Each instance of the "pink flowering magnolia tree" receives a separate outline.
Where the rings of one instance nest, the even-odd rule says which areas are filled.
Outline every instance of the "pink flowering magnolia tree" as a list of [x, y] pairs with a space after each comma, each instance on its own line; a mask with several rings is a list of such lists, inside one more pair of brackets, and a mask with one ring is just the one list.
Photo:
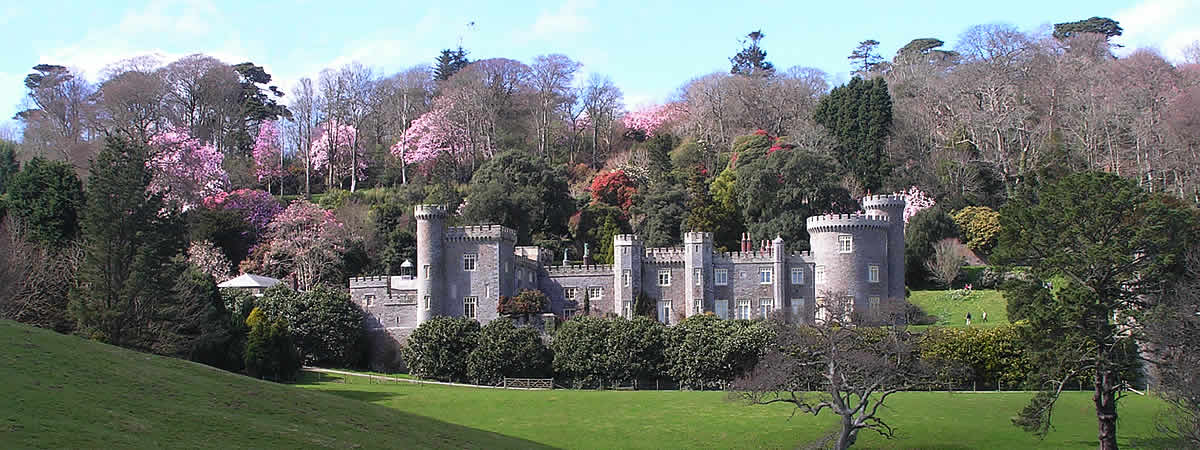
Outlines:
[[625, 127], [634, 130], [638, 130], [644, 132], [647, 137], [652, 137], [655, 133], [659, 131], [667, 124], [681, 118], [685, 111], [681, 105], [674, 103], [669, 103], [662, 105], [655, 105], [639, 109], [628, 113], [623, 116], [622, 121]]
[[906, 198], [906, 206], [903, 215], [903, 221], [907, 224], [910, 218], [919, 211], [933, 207], [936, 203], [933, 199], [914, 185], [902, 193]]
[[402, 160], [406, 164], [421, 163], [434, 160], [443, 153], [456, 157], [468, 146], [466, 129], [452, 119], [450, 112], [453, 106], [449, 104], [441, 104], [414, 120], [399, 141], [391, 147], [392, 154]]
[[254, 232], [254, 237], [265, 236], [268, 231], [268, 226], [277, 215], [283, 210], [283, 206], [270, 193], [260, 190], [241, 189], [230, 192], [224, 192], [204, 198], [202, 204], [205, 208], [237, 211]]
[[167, 201], [178, 205], [185, 210], [198, 205], [203, 198], [223, 192], [229, 188], [229, 178], [222, 166], [223, 156], [213, 145], [201, 142], [182, 128], [174, 128], [151, 136], [150, 144], [154, 150], [152, 157], [146, 163], [152, 174], [150, 189], [155, 192], [162, 193]]
[[[355, 181], [365, 178], [368, 165], [367, 156], [364, 150], [357, 144], [356, 137], [357, 129], [351, 125], [334, 120], [330, 120], [320, 124], [313, 140], [311, 149], [314, 168], [326, 170], [331, 186], [337, 180], [350, 176]], [[351, 166], [355, 165], [357, 160], [356, 172], [351, 173]]]
[[264, 121], [260, 125], [253, 149], [252, 155], [255, 163], [255, 171], [258, 181], [267, 183], [270, 192], [272, 181], [281, 180], [286, 173], [282, 164], [282, 142], [279, 128], [275, 121]]
[[306, 290], [323, 281], [341, 283], [339, 267], [347, 247], [346, 230], [333, 213], [305, 200], [296, 200], [279, 214], [270, 224], [261, 257], [262, 270], [269, 274], [285, 277], [294, 277], [299, 289]]
[[232, 264], [225, 254], [210, 241], [197, 241], [191, 243], [187, 251], [187, 262], [197, 268], [202, 272], [212, 276], [219, 283], [230, 279]]

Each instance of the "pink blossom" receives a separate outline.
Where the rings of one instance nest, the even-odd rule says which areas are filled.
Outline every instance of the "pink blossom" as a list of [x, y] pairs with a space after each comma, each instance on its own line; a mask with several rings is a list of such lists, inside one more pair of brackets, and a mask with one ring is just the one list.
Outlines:
[[452, 102], [446, 101], [436, 105], [435, 108], [415, 119], [399, 141], [391, 147], [392, 154], [403, 159], [404, 163], [417, 163], [434, 160], [443, 152], [455, 157], [467, 147], [467, 130], [451, 118], [450, 112], [453, 107]]
[[300, 288], [305, 290], [322, 281], [331, 281], [338, 275], [337, 268], [345, 251], [348, 238], [341, 224], [331, 212], [305, 200], [297, 200], [276, 216], [270, 224], [262, 259], [263, 269], [268, 273], [281, 276], [294, 276]]
[[331, 120], [320, 124], [312, 143], [312, 159], [314, 167], [319, 169], [328, 167], [330, 155], [333, 157], [334, 177], [349, 176], [349, 167], [352, 163], [352, 151], [357, 152], [357, 175], [359, 179], [365, 178], [365, 172], [368, 166], [367, 156], [364, 150], [356, 144], [356, 128], [351, 125], [342, 123], [335, 120]]
[[167, 200], [178, 204], [185, 209], [196, 206], [202, 198], [226, 191], [229, 185], [228, 175], [222, 167], [223, 155], [212, 145], [191, 137], [185, 129], [175, 128], [156, 134], [151, 138], [150, 143], [155, 150], [153, 156], [146, 163], [153, 176], [150, 186], [151, 191], [162, 193]]
[[280, 154], [282, 147], [279, 129], [275, 121], [264, 121], [260, 126], [253, 150], [253, 156], [255, 164], [257, 178], [260, 182], [275, 179], [283, 176], [285, 172], [281, 165]]
[[647, 137], [651, 137], [661, 128], [666, 124], [674, 121], [682, 116], [685, 111], [681, 105], [677, 103], [668, 103], [670, 104], [652, 106], [628, 113], [621, 119], [626, 128], [643, 131]]
[[906, 205], [903, 214], [903, 219], [906, 224], [913, 215], [920, 211], [934, 206], [936, 203], [932, 198], [915, 186], [911, 186], [908, 190], [903, 192], [906, 198]]
[[220, 193], [205, 198], [201, 204], [205, 207], [211, 209], [219, 209], [235, 211], [241, 214], [244, 221], [253, 228], [256, 236], [263, 236], [267, 231], [268, 224], [284, 209], [279, 202], [270, 194], [262, 190], [240, 189], [226, 193]]

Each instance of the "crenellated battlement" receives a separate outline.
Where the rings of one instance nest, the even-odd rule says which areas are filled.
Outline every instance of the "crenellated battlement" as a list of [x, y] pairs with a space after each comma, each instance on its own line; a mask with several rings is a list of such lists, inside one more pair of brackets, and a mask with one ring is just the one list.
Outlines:
[[907, 200], [905, 194], [895, 193], [893, 194], [887, 194], [867, 196], [860, 199], [864, 209], [892, 207], [905, 207]]
[[686, 259], [686, 254], [683, 247], [660, 247], [658, 248], [646, 248], [644, 261], [650, 263], [663, 263], [682, 262]]
[[806, 222], [808, 231], [812, 232], [835, 231], [838, 229], [859, 228], [888, 228], [891, 224], [890, 218], [886, 215], [864, 214], [832, 214], [830, 215], [809, 217]]
[[643, 246], [644, 244], [642, 240], [638, 235], [634, 234], [619, 234], [614, 236], [614, 245], [622, 245]]
[[389, 287], [390, 283], [390, 276], [366, 276], [364, 277], [353, 277], [349, 279], [349, 286], [351, 289], [358, 288], [368, 288]]
[[447, 227], [443, 238], [448, 241], [477, 240], [500, 240], [516, 242], [516, 233], [513, 229], [499, 225], [481, 225], [477, 226]]
[[612, 276], [613, 272], [613, 265], [567, 265], [565, 266], [543, 266], [549, 276], [552, 277], [556, 276], [575, 275], [608, 276]]
[[714, 234], [711, 232], [688, 232], [684, 234], [684, 243], [690, 244], [697, 243], [701, 244], [706, 243], [712, 243], [714, 240]]
[[728, 252], [714, 253], [718, 260], [723, 262], [744, 263], [748, 262], [759, 263], [769, 263], [774, 262], [774, 255], [772, 250], [764, 250], [762, 251], [738, 252]]
[[426, 204], [414, 206], [414, 217], [418, 219], [443, 218], [447, 216], [448, 214], [446, 207], [442, 205]]

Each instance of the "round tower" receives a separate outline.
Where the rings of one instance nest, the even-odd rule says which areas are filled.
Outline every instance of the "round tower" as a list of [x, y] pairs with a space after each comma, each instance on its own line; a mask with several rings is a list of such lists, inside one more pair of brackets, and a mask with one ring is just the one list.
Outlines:
[[814, 287], [818, 298], [845, 295], [853, 296], [854, 310], [863, 311], [876, 298], [881, 301], [889, 295], [887, 271], [889, 217], [880, 215], [843, 214], [809, 217], [806, 223], [810, 238], [811, 253], [815, 268]]
[[905, 232], [904, 211], [906, 207], [906, 197], [902, 194], [883, 195], [869, 196], [862, 199], [862, 207], [865, 212], [887, 216], [891, 224], [888, 230], [888, 245], [887, 274], [889, 286], [887, 297], [893, 299], [904, 299], [906, 283], [905, 276]]
[[416, 205], [414, 214], [417, 224], [416, 244], [417, 248], [417, 293], [419, 301], [417, 312], [417, 323], [422, 323], [440, 314], [442, 309], [444, 283], [443, 250], [443, 238], [445, 231], [446, 208], [440, 205]]

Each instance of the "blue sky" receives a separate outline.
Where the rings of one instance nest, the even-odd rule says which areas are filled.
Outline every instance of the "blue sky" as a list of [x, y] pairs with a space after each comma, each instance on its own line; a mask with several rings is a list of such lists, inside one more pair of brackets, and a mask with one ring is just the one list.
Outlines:
[[881, 41], [880, 52], [887, 57], [914, 37], [937, 37], [953, 47], [960, 33], [973, 24], [1001, 22], [1031, 31], [1059, 22], [1104, 15], [1119, 20], [1126, 34], [1118, 40], [1129, 48], [1152, 47], [1177, 60], [1183, 47], [1200, 38], [1200, 0], [1012, 0], [996, 2], [932, 1], [780, 2], [678, 2], [582, 0], [481, 2], [255, 2], [243, 0], [52, 2], [13, 1], [0, 8], [0, 28], [9, 47], [0, 54], [0, 120], [18, 112], [25, 92], [21, 81], [35, 63], [55, 63], [73, 67], [95, 80], [104, 65], [135, 55], [156, 53], [166, 62], [197, 51], [218, 57], [231, 64], [249, 60], [266, 67], [282, 87], [289, 88], [298, 79], [355, 60], [388, 74], [413, 65], [430, 63], [440, 49], [456, 46], [460, 39], [472, 58], [506, 57], [528, 62], [537, 54], [563, 53], [584, 64], [584, 76], [593, 72], [610, 76], [623, 91], [630, 106], [665, 100], [686, 80], [729, 68], [728, 58], [740, 48], [740, 38], [758, 28], [767, 35], [762, 45], [777, 67], [816, 66], [843, 82], [849, 67], [845, 58], [860, 40], [871, 38]]

